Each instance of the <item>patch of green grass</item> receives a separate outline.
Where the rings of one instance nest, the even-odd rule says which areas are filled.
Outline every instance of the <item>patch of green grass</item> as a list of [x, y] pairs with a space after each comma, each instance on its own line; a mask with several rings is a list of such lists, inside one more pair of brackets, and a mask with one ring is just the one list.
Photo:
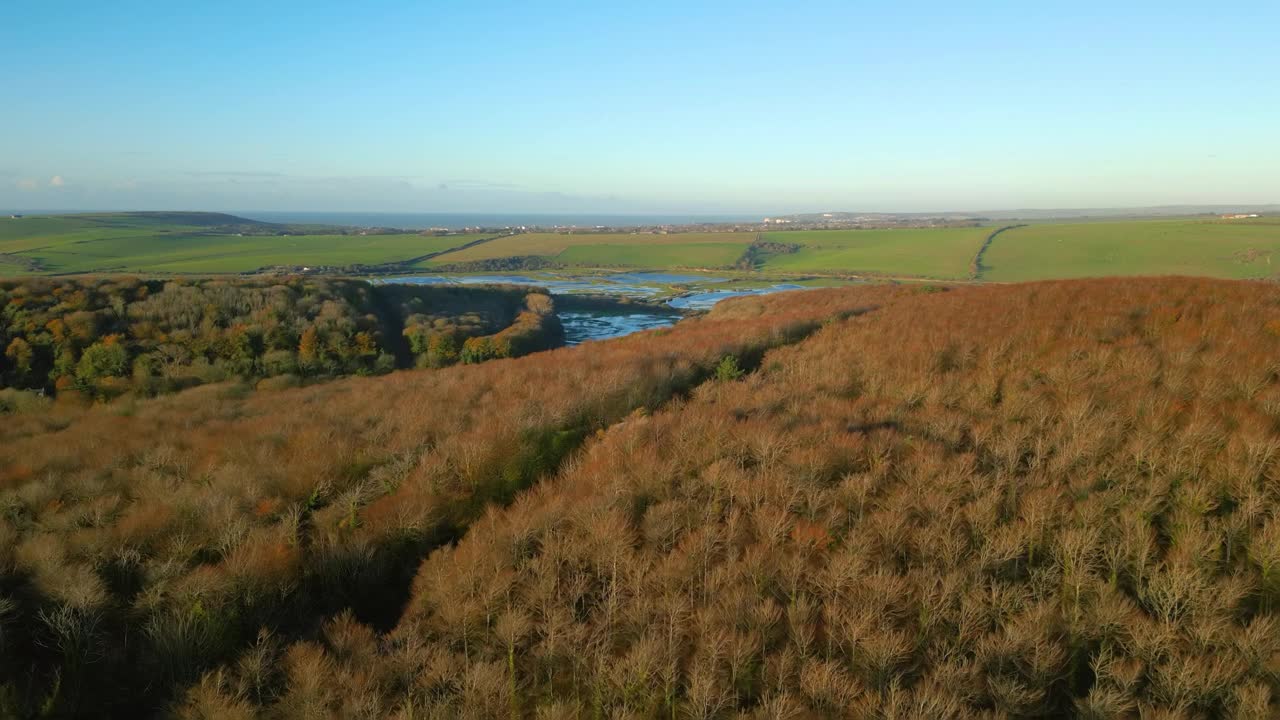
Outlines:
[[158, 257], [150, 254], [149, 261], [137, 269], [167, 272], [241, 272], [274, 265], [322, 265], [379, 264], [402, 261], [452, 248], [481, 236], [451, 236], [439, 237], [404, 234], [400, 235], [314, 235], [234, 238], [235, 243], [227, 243], [228, 238], [219, 238], [223, 242], [203, 243], [196, 247], [178, 249]]
[[[324, 228], [297, 227], [294, 235], [237, 235], [262, 231], [254, 221], [211, 213], [111, 213], [0, 219], [0, 253], [18, 261], [0, 262], [0, 276], [36, 275], [20, 259], [34, 259], [43, 273], [129, 272], [134, 273], [237, 273], [275, 266], [323, 266], [378, 265], [419, 259], [412, 267], [428, 269], [448, 264], [517, 256], [541, 256], [580, 268], [630, 267], [655, 269], [718, 268], [727, 273], [758, 234], [754, 233], [533, 233], [497, 238], [458, 250], [486, 235], [326, 235]], [[1268, 217], [1233, 221], [1200, 218], [1042, 223], [1003, 232], [984, 254], [982, 280], [1009, 281], [1115, 275], [1203, 275], [1228, 278], [1280, 277], [1280, 219]], [[758, 236], [767, 241], [800, 246], [796, 252], [770, 255], [760, 270], [767, 274], [839, 273], [947, 279], [968, 278], [972, 259], [994, 227], [768, 232]]]
[[1131, 275], [1186, 275], [1244, 279], [1272, 277], [1280, 273], [1280, 224], [1235, 221], [1183, 220], [1033, 225], [1001, 233], [984, 255], [981, 280], [1005, 281]]
[[447, 253], [434, 259], [431, 264], [438, 265], [520, 256], [557, 257], [572, 247], [616, 245], [646, 247], [676, 245], [692, 245], [725, 244], [744, 247], [754, 239], [754, 233], [726, 233], [711, 233], [634, 234], [626, 233], [530, 233], [504, 237], [456, 252]]
[[[208, 232], [206, 228], [169, 224], [157, 217], [146, 217], [135, 223], [128, 215], [81, 216], [24, 218], [0, 223], [0, 252], [38, 260], [44, 272], [61, 273], [96, 272], [152, 272], [199, 273], [245, 272], [276, 265], [369, 265], [403, 261], [454, 248], [485, 236], [478, 235], [426, 236], [415, 234], [374, 235], [241, 235], [228, 232]], [[14, 272], [0, 267], [7, 275]]]
[[699, 267], [719, 267], [732, 265], [742, 254], [747, 247], [746, 243], [693, 243], [689, 244], [616, 244], [571, 246], [556, 256], [557, 260], [568, 265], [579, 265], [596, 267], [617, 266], [656, 268]]
[[0, 244], [28, 238], [37, 238], [69, 233], [95, 227], [94, 223], [82, 219], [51, 216], [49, 217], [40, 216], [15, 219], [0, 216]]
[[845, 272], [945, 278], [967, 278], [972, 259], [992, 229], [979, 228], [926, 228], [867, 230], [832, 230], [773, 232], [763, 234], [766, 241], [801, 245], [796, 253], [773, 255], [765, 264], [763, 269], [794, 272]]
[[146, 234], [156, 236], [161, 236], [171, 233], [187, 233], [198, 232], [202, 229], [197, 227], [168, 225], [143, 228], [101, 223], [76, 217], [38, 217], [15, 220], [9, 219], [0, 221], [0, 253], [13, 253], [63, 247], [67, 245]]

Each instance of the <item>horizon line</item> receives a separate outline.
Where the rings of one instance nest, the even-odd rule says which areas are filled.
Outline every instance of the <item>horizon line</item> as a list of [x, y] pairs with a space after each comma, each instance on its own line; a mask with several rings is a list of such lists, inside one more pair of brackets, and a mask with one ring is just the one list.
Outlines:
[[243, 210], [239, 209], [149, 209], [136, 207], [128, 208], [3, 208], [0, 212], [15, 214], [46, 215], [63, 215], [101, 213], [213, 213], [246, 215], [256, 213], [405, 215], [440, 215], [572, 216], [652, 217], [669, 216], [710, 217], [737, 217], [741, 216], [780, 217], [820, 215], [877, 215], [900, 216], [906, 215], [973, 216], [1000, 213], [1048, 213], [1057, 212], [1072, 213], [1171, 210], [1263, 209], [1280, 211], [1280, 201], [1272, 203], [1243, 203], [1217, 202], [1119, 206], [1031, 206], [981, 209], [919, 210], [824, 210], [771, 212], [757, 211], [557, 211], [475, 210], [301, 209], [280, 208]]

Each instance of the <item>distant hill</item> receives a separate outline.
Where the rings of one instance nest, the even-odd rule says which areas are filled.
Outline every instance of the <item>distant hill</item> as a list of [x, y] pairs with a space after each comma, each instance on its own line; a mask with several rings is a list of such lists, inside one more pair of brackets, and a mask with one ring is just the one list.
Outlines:
[[56, 218], [93, 223], [102, 227], [155, 228], [178, 228], [195, 229], [210, 233], [256, 235], [317, 235], [321, 234], [344, 235], [358, 231], [362, 234], [409, 234], [409, 231], [386, 227], [358, 227], [342, 225], [263, 221], [221, 212], [179, 211], [123, 211], [117, 212], [65, 213], [46, 215], [31, 215], [32, 218]]
[[90, 213], [64, 215], [63, 217], [87, 220], [110, 225], [175, 225], [221, 229], [229, 227], [264, 228], [278, 227], [273, 223], [269, 223], [224, 213], [206, 212], [139, 211], [135, 212]]

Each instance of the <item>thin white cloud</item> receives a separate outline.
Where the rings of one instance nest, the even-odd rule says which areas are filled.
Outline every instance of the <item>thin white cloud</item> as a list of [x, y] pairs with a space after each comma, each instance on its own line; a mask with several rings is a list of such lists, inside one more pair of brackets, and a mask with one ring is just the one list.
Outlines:
[[64, 178], [60, 175], [55, 175], [50, 179], [49, 184], [50, 187], [63, 187], [65, 183]]

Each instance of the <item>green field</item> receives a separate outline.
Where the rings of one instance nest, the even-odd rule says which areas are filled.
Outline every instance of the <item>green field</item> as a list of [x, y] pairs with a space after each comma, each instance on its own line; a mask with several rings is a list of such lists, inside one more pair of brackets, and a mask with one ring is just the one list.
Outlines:
[[[530, 233], [501, 238], [459, 251], [442, 254], [429, 262], [433, 265], [449, 264], [510, 257], [533, 256], [551, 258], [571, 264], [634, 265], [650, 267], [680, 266], [681, 253], [659, 254], [674, 261], [665, 265], [655, 260], [645, 258], [645, 252], [636, 252], [637, 248], [646, 251], [660, 247], [721, 245], [727, 248], [722, 254], [699, 251], [692, 253], [689, 265], [705, 264], [697, 258], [714, 256], [721, 259], [721, 264], [732, 264], [755, 238], [755, 233], [694, 233], [665, 234]], [[595, 250], [577, 250], [585, 246]]]
[[[540, 257], [570, 268], [707, 269], [725, 270], [737, 266], [755, 240], [795, 247], [795, 252], [782, 252], [773, 244], [750, 256], [759, 270], [776, 275], [864, 275], [950, 279], [969, 279], [975, 256], [998, 226], [988, 227], [749, 232], [635, 233], [531, 233], [508, 236], [456, 235], [440, 237], [407, 233], [362, 235], [334, 227], [273, 225], [214, 213], [120, 213], [0, 219], [0, 278], [37, 274], [108, 272], [196, 274], [240, 273], [278, 266], [323, 266], [386, 265], [426, 270], [468, 262], [528, 256]], [[1280, 278], [1280, 223], [1274, 218], [1228, 220], [1183, 218], [1145, 221], [1044, 222], [999, 233], [982, 256], [979, 280], [1006, 281], [1122, 275], [1197, 275], [1230, 278]]]
[[1202, 220], [1148, 221], [1033, 225], [1000, 233], [984, 255], [980, 280], [1004, 281], [1131, 275], [1188, 275], [1243, 279], [1275, 277], [1280, 273], [1280, 224], [1263, 219], [1249, 222]]
[[[183, 273], [219, 273], [246, 272], [277, 265], [371, 265], [403, 261], [447, 250], [484, 237], [480, 235], [425, 236], [416, 234], [367, 235], [312, 234], [241, 234], [202, 224], [163, 222], [145, 215], [102, 215], [94, 216], [38, 217], [0, 220], [0, 253], [17, 260], [33, 260], [43, 273], [132, 272]], [[0, 263], [0, 277], [31, 273], [14, 262]]]
[[558, 261], [568, 265], [597, 267], [614, 266], [665, 268], [671, 267], [686, 268], [714, 268], [732, 266], [742, 254], [746, 245], [723, 243], [691, 243], [687, 244], [633, 244], [581, 245], [568, 248], [556, 257]]
[[958, 279], [967, 277], [971, 261], [993, 228], [922, 228], [918, 229], [796, 231], [764, 233], [764, 239], [772, 242], [801, 245], [801, 249], [794, 253], [774, 256], [766, 262], [763, 269], [796, 272], [825, 272], [838, 271]]
[[753, 233], [591, 234], [532, 233], [506, 237], [455, 252], [444, 253], [423, 264], [427, 267], [510, 257], [538, 256], [576, 267], [723, 268], [735, 265], [755, 239], [802, 246], [798, 252], [770, 257], [761, 270], [799, 273], [830, 272], [953, 278], [967, 278], [971, 260], [993, 228], [928, 228], [924, 229], [800, 231]]

